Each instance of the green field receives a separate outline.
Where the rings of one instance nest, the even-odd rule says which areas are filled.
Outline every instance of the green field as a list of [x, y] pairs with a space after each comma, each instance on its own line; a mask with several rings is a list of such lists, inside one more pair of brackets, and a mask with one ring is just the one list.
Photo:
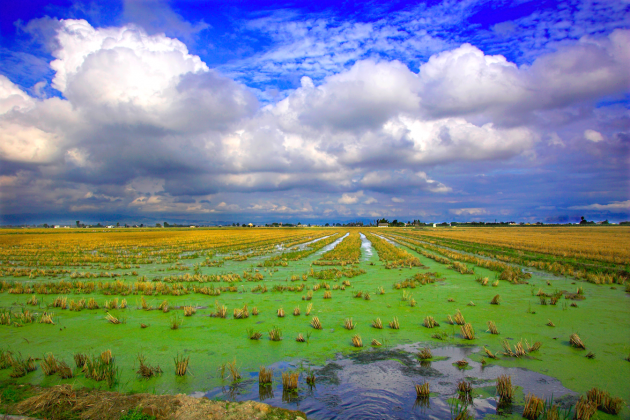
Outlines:
[[[557, 259], [562, 262], [588, 268], [589, 273], [613, 272], [612, 283], [597, 284], [580, 275], [564, 276], [541, 268], [515, 264], [504, 259], [518, 275], [507, 280], [502, 268], [455, 259], [489, 249], [469, 241], [432, 244], [412, 229], [333, 229], [326, 230], [276, 229], [273, 237], [257, 238], [264, 229], [173, 231], [172, 253], [167, 233], [162, 235], [159, 244], [145, 242], [141, 232], [112, 231], [90, 240], [90, 232], [65, 233], [57, 240], [56, 233], [8, 231], [0, 233], [2, 284], [0, 307], [9, 321], [0, 326], [0, 347], [24, 358], [42, 358], [49, 352], [72, 367], [74, 377], [62, 380], [58, 374], [46, 376], [36, 360], [37, 370], [14, 379], [11, 365], [0, 371], [0, 380], [49, 386], [68, 382], [78, 386], [108, 388], [106, 381], [95, 382], [75, 367], [74, 356], [78, 352], [92, 356], [111, 349], [118, 372], [113, 388], [123, 392], [184, 393], [203, 392], [230, 382], [229, 376], [221, 378], [220, 365], [234, 361], [245, 378], [262, 366], [285, 360], [319, 366], [339, 353], [371, 351], [374, 338], [386, 347], [422, 342], [437, 345], [477, 346], [480, 350], [469, 359], [503, 366], [524, 368], [560, 379], [563, 386], [582, 395], [595, 386], [630, 404], [630, 296], [625, 282], [629, 261], [598, 262], [598, 258]], [[408, 255], [393, 255], [387, 262], [378, 257], [388, 251], [366, 242], [349, 260], [320, 260], [347, 232], [356, 237], [357, 232], [367, 233], [368, 238], [390, 245], [383, 235]], [[522, 357], [506, 357], [502, 344], [509, 336], [512, 347], [522, 340], [523, 347], [540, 342], [541, 348]], [[147, 363], [160, 366], [165, 373], [147, 380], [138, 377], [138, 354], [144, 354]], [[473, 340], [464, 339], [459, 325], [450, 325], [447, 320], [459, 311], [476, 332]], [[100, 309], [70, 310], [70, 301], [94, 298]], [[174, 357], [189, 357], [189, 375], [175, 376]], [[494, 245], [495, 250], [536, 259], [536, 250], [523, 251]], [[111, 260], [93, 261], [76, 257], [99, 254], [118, 257], [120, 269]], [[213, 236], [234, 234], [235, 239], [212, 248]], [[322, 239], [302, 249], [277, 247], [280, 243], [293, 246], [317, 237]], [[106, 301], [127, 300], [125, 309], [104, 309]], [[587, 349], [572, 348], [568, 337], [576, 333]], [[234, 310], [247, 305], [248, 318], [234, 320]], [[53, 324], [38, 323], [43, 312], [54, 312]], [[282, 331], [282, 341], [271, 341], [268, 332], [276, 327]], [[440, 325], [430, 329], [423, 325], [426, 316], [432, 316]], [[52, 306], [56, 298], [65, 296], [67, 309]], [[227, 318], [214, 316], [219, 305], [227, 307]], [[261, 340], [249, 339], [247, 329], [262, 332]], [[22, 322], [22, 311], [30, 311], [35, 322]], [[344, 329], [344, 321], [351, 317], [357, 326], [352, 330]], [[364, 347], [353, 347], [352, 336], [360, 335]], [[184, 316], [184, 305], [197, 308], [193, 316]], [[495, 322], [499, 335], [488, 332], [488, 320]], [[310, 326], [313, 315], [321, 321], [322, 330]], [[483, 346], [500, 357], [490, 360], [483, 351]], [[83, 237], [67, 247], [69, 234]], [[169, 287], [159, 290], [142, 288], [160, 283]], [[371, 326], [376, 317], [383, 322], [382, 330]], [[47, 283], [67, 282], [61, 291]], [[619, 415], [626, 419], [630, 414], [627, 405]], [[104, 273], [100, 277], [86, 278], [84, 273]], [[107, 322], [108, 312], [122, 323]], [[400, 329], [387, 327], [397, 317]], [[599, 418], [620, 418], [598, 411]], [[540, 260], [550, 259], [550, 252], [540, 254]], [[295, 341], [300, 332], [308, 342]], [[59, 259], [46, 267], [53, 254]], [[166, 300], [168, 312], [158, 308]], [[37, 305], [26, 304], [35, 295]], [[178, 329], [171, 329], [173, 323], [182, 322]], [[499, 294], [499, 305], [490, 303]], [[431, 337], [444, 332], [443, 340]], [[486, 261], [500, 261], [486, 254]], [[42, 269], [30, 277], [24, 273]], [[305, 315], [309, 304], [313, 305], [309, 316]], [[348, 255], [357, 247], [348, 245]], [[281, 307], [286, 316], [276, 315]], [[94, 281], [94, 290], [85, 287]], [[298, 306], [301, 314], [292, 314]]]

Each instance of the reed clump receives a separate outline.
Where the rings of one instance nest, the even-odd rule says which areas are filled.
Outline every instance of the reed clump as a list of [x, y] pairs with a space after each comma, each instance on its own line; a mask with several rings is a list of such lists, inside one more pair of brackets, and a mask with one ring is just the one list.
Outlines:
[[179, 329], [183, 323], [183, 319], [180, 319], [178, 315], [176, 314], [172, 317], [171, 318], [169, 323], [170, 325], [170, 329], [175, 330]]
[[492, 359], [496, 359], [497, 358], [495, 354], [494, 354], [488, 349], [484, 346], [484, 351], [488, 357]]
[[498, 294], [494, 296], [490, 303], [491, 304], [495, 305], [499, 305], [500, 301], [500, 295]]
[[377, 346], [377, 347], [382, 345], [378, 340], [374, 339], [373, 339], [371, 343], [372, 346]]
[[[196, 307], [192, 306], [183, 306], [184, 316], [189, 317], [195, 314], [197, 310]], [[245, 304], [245, 308], [246, 310], [246, 306]]]
[[487, 332], [488, 331], [492, 334], [496, 335], [499, 334], [498, 330], [496, 327], [495, 323], [493, 321], [489, 321], [487, 322], [488, 328]]
[[332, 295], [330, 291], [325, 291], [323, 295], [323, 298], [326, 299], [331, 299], [332, 297]]
[[40, 367], [45, 376], [49, 376], [53, 375], [57, 373], [58, 367], [58, 363], [53, 354], [48, 352], [40, 363]]
[[259, 384], [270, 384], [272, 383], [273, 373], [273, 369], [262, 366], [261, 366], [259, 370]]
[[467, 323], [460, 327], [461, 333], [464, 339], [471, 340], [475, 339], [475, 333], [473, 328], [471, 324]]
[[313, 304], [311, 303], [309, 303], [307, 307], [307, 309], [305, 315], [308, 316], [309, 316], [313, 308]]
[[363, 347], [362, 341], [361, 337], [357, 334], [352, 337], [352, 343], [354, 347]]
[[105, 318], [109, 323], [116, 324], [120, 324], [121, 322], [120, 320], [112, 315], [108, 312], [106, 314], [106, 318]]
[[277, 311], [277, 316], [280, 317], [285, 317], [285, 313], [283, 309], [284, 308], [279, 308]]
[[463, 325], [465, 324], [465, 320], [460, 310], [457, 310], [456, 314], [455, 314], [453, 319], [455, 324], [459, 325]]
[[457, 390], [460, 394], [467, 396], [471, 394], [473, 389], [472, 384], [473, 383], [463, 380], [458, 381]]
[[53, 316], [54, 318], [54, 313], [50, 312], [51, 313], [45, 312], [41, 314], [40, 318], [39, 323], [46, 324], [53, 324], [54, 326]]
[[298, 385], [299, 376], [299, 372], [283, 372], [282, 374], [282, 378], [283, 390], [285, 391], [289, 391], [297, 389]]
[[301, 311], [299, 305], [295, 307], [293, 311], [293, 315], [295, 316], [299, 316], [301, 313]]
[[382, 322], [380, 318], [376, 318], [372, 323], [372, 327], [373, 327], [377, 329], [382, 329], [383, 327]]
[[575, 419], [578, 420], [590, 420], [592, 416], [596, 413], [597, 409], [597, 404], [581, 396], [576, 404], [576, 408]]
[[555, 327], [555, 324], [550, 320], [547, 321], [549, 322], [545, 325], [552, 327]]
[[139, 364], [139, 368], [136, 373], [141, 377], [145, 379], [148, 379], [152, 377], [161, 375], [163, 372], [159, 365], [155, 366], [152, 366], [146, 363], [146, 358], [141, 352], [137, 357]]
[[253, 307], [252, 310], [252, 314], [253, 316], [257, 316], [259, 313], [259, 311], [257, 307]]
[[354, 323], [352, 318], [346, 318], [344, 322], [344, 328], [349, 330], [353, 330], [355, 328], [356, 324], [357, 323]]
[[77, 368], [83, 368], [88, 358], [89, 357], [85, 354], [81, 353], [76, 353], [74, 356], [74, 358], [75, 364]]
[[243, 308], [240, 309], [236, 308], [234, 309], [233, 314], [234, 319], [245, 319], [249, 317], [249, 313], [248, 309], [247, 304], [244, 304]]
[[188, 371], [189, 366], [189, 362], [190, 356], [186, 357], [182, 356], [184, 355], [176, 354], [178, 355], [174, 358], [175, 368], [175, 372], [177, 376], [185, 376]]
[[254, 328], [249, 328], [245, 331], [247, 331], [247, 335], [250, 340], [258, 340], [262, 337], [262, 333], [258, 331], [254, 330]]
[[316, 316], [314, 316], [311, 321], [310, 325], [314, 328], [320, 330], [322, 329], [322, 326], [320, 321], [318, 317]]
[[424, 348], [422, 348], [418, 354], [418, 358], [422, 360], [432, 359], [432, 353], [430, 349], [426, 347]]
[[431, 316], [427, 316], [424, 318], [423, 325], [427, 328], [432, 328], [439, 327], [439, 323]]
[[394, 317], [394, 319], [389, 323], [389, 327], [392, 329], [394, 329], [398, 330], [400, 327], [399, 322], [397, 318], [398, 317]]
[[507, 375], [500, 375], [497, 379], [496, 391], [500, 398], [500, 401], [504, 403], [508, 403], [512, 401], [514, 394], [514, 389], [511, 382], [511, 376]]
[[426, 382], [425, 383], [421, 385], [417, 384], [415, 386], [417, 397], [422, 398], [429, 397], [430, 395], [430, 389], [429, 384], [430, 383]]
[[523, 418], [530, 420], [536, 420], [540, 417], [544, 410], [544, 401], [531, 393], [526, 396], [525, 401], [525, 405], [523, 413]]
[[269, 337], [271, 341], [281, 341], [282, 339], [282, 332], [279, 328], [274, 326], [269, 332]]
[[586, 349], [585, 345], [584, 345], [579, 336], [575, 333], [572, 333], [569, 339], [569, 342], [571, 346], [579, 349]]

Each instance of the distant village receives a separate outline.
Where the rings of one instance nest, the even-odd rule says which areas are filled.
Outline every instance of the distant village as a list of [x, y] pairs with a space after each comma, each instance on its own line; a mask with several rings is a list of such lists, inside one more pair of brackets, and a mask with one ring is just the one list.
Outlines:
[[390, 221], [384, 218], [365, 223], [360, 221], [341, 223], [332, 222], [320, 224], [313, 223], [303, 224], [301, 222], [293, 223], [278, 222], [261, 224], [232, 222], [234, 223], [181, 224], [165, 222], [153, 225], [120, 223], [112, 224], [86, 224], [76, 221], [74, 225], [49, 224], [45, 223], [37, 225], [6, 225], [1, 227], [68, 229], [98, 228], [111, 229], [140, 228], [200, 228], [204, 227], [223, 228], [308, 228], [335, 227], [376, 227], [380, 228], [395, 227], [436, 228], [477, 227], [535, 226], [598, 225], [630, 225], [630, 221], [617, 223], [606, 221], [589, 221], [582, 217], [580, 221], [575, 223], [548, 223], [538, 222], [532, 223], [508, 221], [504, 222], [486, 222], [482, 221], [464, 222], [431, 222], [427, 223], [417, 220], [403, 222], [396, 219]]

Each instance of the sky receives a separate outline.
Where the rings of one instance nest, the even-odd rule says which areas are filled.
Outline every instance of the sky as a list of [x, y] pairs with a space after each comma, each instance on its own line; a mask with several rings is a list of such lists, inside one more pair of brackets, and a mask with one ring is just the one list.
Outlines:
[[630, 4], [629, 0], [591, 1], [335, 1], [131, 0], [100, 2], [61, 0], [0, 1], [0, 224], [84, 221], [240, 223], [351, 221], [381, 218], [431, 222], [454, 221], [501, 221], [561, 223], [589, 220], [630, 221]]

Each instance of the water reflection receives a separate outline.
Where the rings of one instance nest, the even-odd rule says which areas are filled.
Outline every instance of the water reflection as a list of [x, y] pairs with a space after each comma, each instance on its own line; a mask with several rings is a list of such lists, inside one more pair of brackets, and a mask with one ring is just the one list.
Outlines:
[[[319, 368], [311, 367], [316, 377], [316, 386], [306, 385], [306, 373], [301, 373], [300, 388], [291, 392], [282, 391], [281, 376], [283, 371], [297, 369], [298, 365], [280, 362], [270, 366], [274, 371], [274, 385], [258, 386], [257, 373], [251, 372], [252, 379], [229, 387], [217, 388], [204, 395], [210, 398], [217, 397], [236, 401], [259, 400], [272, 405], [304, 411], [311, 419], [340, 419], [363, 418], [397, 419], [450, 418], [452, 411], [465, 409], [477, 419], [493, 414], [522, 410], [522, 407], [500, 404], [495, 397], [481, 397], [493, 393], [497, 377], [504, 374], [511, 375], [513, 385], [521, 386], [525, 394], [532, 392], [544, 399], [573, 394], [554, 378], [519, 368], [507, 368], [493, 365], [485, 367], [467, 358], [471, 369], [461, 370], [452, 364], [456, 361], [464, 359], [477, 349], [473, 347], [432, 347], [433, 359], [420, 361], [415, 356], [421, 347], [426, 347], [428, 343], [418, 343], [387, 349], [370, 349], [345, 356], [339, 356]], [[415, 384], [429, 382], [431, 397], [416, 398]], [[458, 392], [458, 382], [465, 380], [473, 384], [473, 395]], [[483, 394], [478, 393], [480, 388], [487, 388]]]

